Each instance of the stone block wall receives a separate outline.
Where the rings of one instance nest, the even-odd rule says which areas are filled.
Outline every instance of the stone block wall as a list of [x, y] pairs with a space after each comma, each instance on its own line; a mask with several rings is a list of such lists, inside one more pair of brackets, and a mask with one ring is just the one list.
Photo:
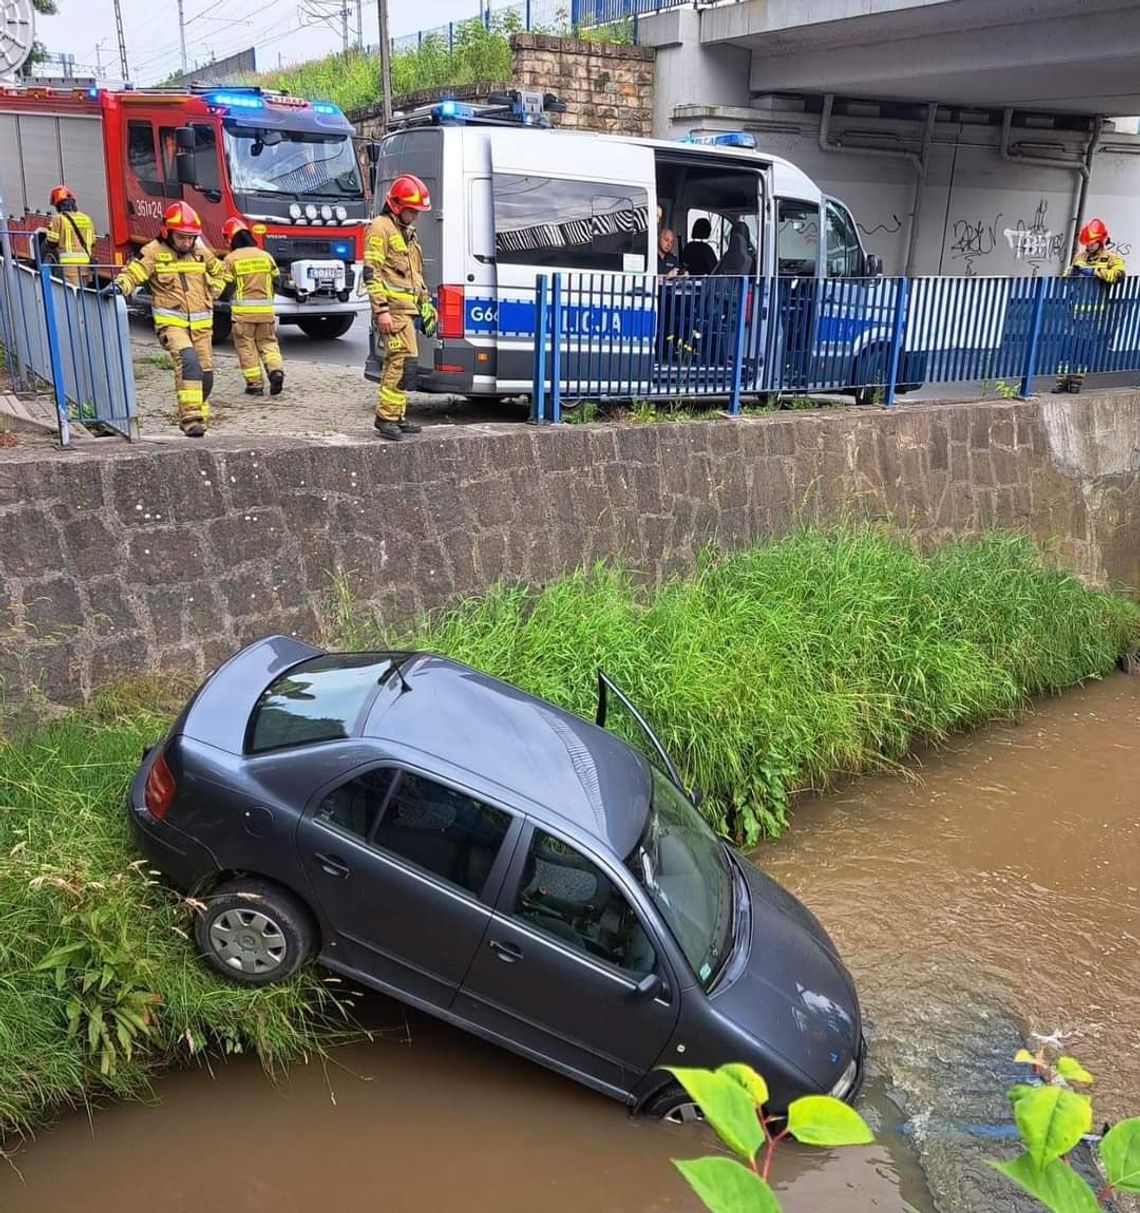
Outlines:
[[[468, 101], [485, 101], [490, 94], [514, 88], [554, 94], [568, 105], [566, 114], [552, 115], [553, 124], [569, 128], [643, 136], [652, 136], [656, 52], [650, 48], [520, 32], [512, 37], [512, 81], [508, 83], [485, 83], [429, 90], [393, 100], [396, 110], [407, 110], [448, 97]], [[384, 132], [380, 106], [372, 106], [350, 116], [360, 136], [377, 139]]]
[[392, 633], [419, 611], [482, 592], [500, 577], [542, 584], [585, 562], [617, 557], [651, 580], [691, 564], [706, 543], [739, 546], [779, 534], [801, 518], [890, 517], [931, 542], [992, 527], [1027, 530], [1052, 547], [1061, 563], [1095, 582], [1119, 581], [1140, 590], [1140, 391], [1034, 401], [900, 407], [897, 411], [844, 410], [649, 426], [439, 427], [403, 444], [227, 440], [131, 448], [108, 442], [68, 454], [11, 452], [0, 460], [0, 675], [13, 698], [37, 684], [54, 701], [75, 700], [112, 679], [160, 669], [202, 673], [251, 639], [278, 630], [318, 641], [333, 574], [344, 573], [357, 597], [371, 604]]

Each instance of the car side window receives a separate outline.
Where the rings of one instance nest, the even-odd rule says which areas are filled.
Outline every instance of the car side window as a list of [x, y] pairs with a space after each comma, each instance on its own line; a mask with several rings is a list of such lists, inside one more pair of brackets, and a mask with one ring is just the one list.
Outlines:
[[653, 946], [624, 894], [598, 865], [564, 842], [536, 828], [532, 838], [513, 912], [514, 916], [591, 957], [640, 977], [653, 971], [657, 962]]
[[485, 804], [469, 795], [414, 773], [403, 772], [371, 837], [372, 845], [402, 859], [473, 894], [479, 894], [487, 879], [512, 822], [511, 814]]
[[327, 822], [363, 840], [368, 838], [378, 820], [392, 786], [396, 773], [392, 768], [385, 767], [370, 770], [343, 783], [326, 796], [316, 812], [317, 819]]

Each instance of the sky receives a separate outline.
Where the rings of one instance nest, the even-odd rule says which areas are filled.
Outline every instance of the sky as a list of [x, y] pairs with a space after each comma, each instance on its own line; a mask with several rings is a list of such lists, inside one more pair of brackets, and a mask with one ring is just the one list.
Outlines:
[[[339, 0], [183, 0], [188, 64], [203, 63], [255, 45], [259, 69], [314, 57], [341, 48], [340, 16], [326, 24], [307, 22], [301, 7], [340, 12]], [[101, 63], [106, 79], [119, 79], [118, 52], [113, 0], [57, 0], [59, 11], [55, 17], [37, 17], [36, 36], [52, 54], [66, 53], [73, 56], [78, 74], [94, 74], [94, 68]], [[128, 64], [135, 85], [152, 85], [180, 69], [178, 0], [121, 0]], [[389, 25], [393, 37], [480, 14], [480, 0], [389, 0]], [[366, 45], [378, 43], [377, 0], [362, 0], [362, 24]], [[357, 0], [348, 0], [350, 36], [354, 36]], [[509, 0], [493, 0], [492, 9], [504, 7]]]

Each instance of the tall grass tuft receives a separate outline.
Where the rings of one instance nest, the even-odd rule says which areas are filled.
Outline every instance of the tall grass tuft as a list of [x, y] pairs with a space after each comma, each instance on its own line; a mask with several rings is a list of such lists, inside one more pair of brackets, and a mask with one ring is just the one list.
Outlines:
[[[1073, 577], [1048, 567], [1029, 540], [998, 535], [952, 544], [924, 557], [906, 538], [878, 527], [808, 529], [778, 542], [735, 554], [706, 554], [695, 573], [647, 591], [620, 569], [598, 565], [538, 591], [509, 584], [429, 618], [408, 643], [458, 658], [590, 718], [596, 701], [595, 671], [601, 667], [634, 697], [676, 759], [688, 783], [704, 791], [703, 809], [718, 828], [748, 845], [787, 826], [789, 796], [798, 789], [827, 787], [837, 776], [891, 766], [916, 745], [1018, 710], [1032, 695], [1065, 687], [1108, 671], [1140, 634], [1140, 608], [1120, 597], [1091, 591]], [[383, 645], [383, 634], [344, 599], [338, 617], [355, 646]]]
[[249, 990], [217, 980], [198, 962], [190, 941], [190, 910], [158, 884], [130, 848], [122, 802], [143, 745], [159, 739], [170, 714], [146, 705], [138, 694], [125, 699], [108, 695], [28, 736], [0, 739], [0, 1055], [0, 1138], [31, 1128], [61, 1107], [109, 1095], [145, 1095], [152, 1067], [205, 1054], [253, 1052], [269, 1067], [319, 1051], [337, 1028], [338, 1007], [313, 973], [265, 990]]
[[[628, 690], [658, 730], [717, 828], [746, 842], [786, 828], [792, 791], [825, 786], [839, 775], [894, 764], [913, 744], [1016, 711], [1029, 697], [1099, 675], [1140, 638], [1140, 608], [1046, 567], [1029, 541], [993, 536], [921, 555], [904, 537], [870, 527], [804, 531], [735, 555], [706, 553], [693, 573], [648, 590], [622, 569], [601, 565], [569, 575], [540, 592], [508, 584], [426, 619], [404, 643], [450, 654], [586, 716], [593, 716], [598, 666]], [[62, 1106], [113, 1095], [143, 1095], [154, 1067], [213, 1053], [255, 1052], [268, 1067], [318, 1051], [347, 1027], [343, 1008], [314, 974], [253, 991], [223, 982], [197, 961], [190, 939], [191, 908], [159, 884], [130, 850], [122, 803], [143, 745], [157, 739], [189, 687], [156, 682], [98, 699], [84, 709], [0, 741], [0, 1137], [29, 1128]], [[348, 647], [383, 647], [393, 639], [350, 593], [344, 576], [336, 582], [327, 626]]]

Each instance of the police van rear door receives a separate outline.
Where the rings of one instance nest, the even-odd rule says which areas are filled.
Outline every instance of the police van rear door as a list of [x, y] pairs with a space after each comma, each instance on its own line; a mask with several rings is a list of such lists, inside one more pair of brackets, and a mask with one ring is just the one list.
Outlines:
[[563, 379], [602, 395], [651, 374], [654, 296], [646, 275], [656, 270], [650, 217], [656, 210], [653, 149], [620, 139], [541, 130], [496, 131], [491, 141], [496, 275], [496, 299], [467, 301], [467, 328], [495, 332], [497, 339], [497, 388], [504, 393], [530, 391], [533, 377], [536, 277], [562, 275]]

